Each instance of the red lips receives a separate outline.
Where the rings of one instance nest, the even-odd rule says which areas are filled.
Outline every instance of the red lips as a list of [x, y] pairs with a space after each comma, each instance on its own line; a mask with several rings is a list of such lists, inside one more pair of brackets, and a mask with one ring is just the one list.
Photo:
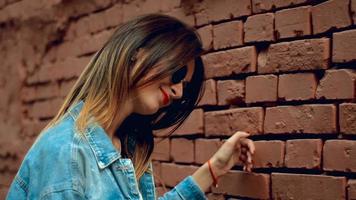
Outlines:
[[160, 88], [163, 94], [163, 104], [166, 105], [169, 101], [169, 97], [167, 93], [161, 88]]

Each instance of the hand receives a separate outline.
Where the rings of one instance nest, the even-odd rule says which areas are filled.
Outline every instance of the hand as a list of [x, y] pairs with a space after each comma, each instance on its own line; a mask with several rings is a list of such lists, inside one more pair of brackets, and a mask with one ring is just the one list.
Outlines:
[[243, 163], [243, 167], [244, 171], [251, 172], [252, 166], [252, 155], [254, 154], [255, 148], [253, 141], [247, 138], [249, 135], [247, 132], [238, 131], [237, 132], [224, 142], [224, 143], [214, 155], [211, 159], [212, 167], [217, 176], [221, 176], [229, 171], [239, 160]]

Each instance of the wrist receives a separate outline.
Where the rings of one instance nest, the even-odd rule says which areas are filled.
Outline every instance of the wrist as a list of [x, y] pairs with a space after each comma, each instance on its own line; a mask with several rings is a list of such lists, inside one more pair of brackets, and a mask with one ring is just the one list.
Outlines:
[[223, 167], [219, 163], [213, 156], [211, 159], [210, 157], [211, 166], [214, 173], [217, 178], [221, 177], [222, 176], [226, 173], [223, 169]]

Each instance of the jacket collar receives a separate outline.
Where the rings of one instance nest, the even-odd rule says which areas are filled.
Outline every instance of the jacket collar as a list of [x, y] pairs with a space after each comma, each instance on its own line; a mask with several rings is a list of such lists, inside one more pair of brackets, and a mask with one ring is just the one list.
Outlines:
[[[118, 151], [114, 146], [111, 140], [108, 135], [102, 127], [94, 120], [93, 119], [93, 123], [90, 123], [84, 132], [84, 135], [88, 142], [90, 146], [90, 147], [94, 154], [98, 165], [100, 169], [104, 169], [105, 168], [118, 159], [121, 158], [121, 154]], [[85, 102], [81, 101], [71, 107], [68, 111], [72, 118], [73, 118], [75, 122]]]

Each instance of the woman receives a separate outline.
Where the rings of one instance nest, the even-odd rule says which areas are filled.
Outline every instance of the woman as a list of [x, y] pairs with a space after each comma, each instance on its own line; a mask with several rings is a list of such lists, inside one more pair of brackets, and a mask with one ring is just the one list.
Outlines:
[[[7, 199], [155, 199], [156, 197], [152, 172], [151, 156], [154, 143], [152, 131], [175, 125], [170, 134], [178, 128], [196, 106], [201, 97], [204, 71], [200, 56], [202, 52], [202, 44], [194, 30], [176, 19], [165, 15], [153, 14], [139, 17], [120, 26], [99, 51], [93, 57], [66, 98], [58, 113], [39, 136], [27, 154], [10, 188]], [[173, 189], [158, 199], [205, 199], [204, 194], [213, 182], [216, 186], [218, 177], [226, 173], [236, 162], [239, 157], [244, 164], [244, 169], [251, 171], [251, 155], [255, 149], [252, 141], [246, 138], [249, 134], [242, 132], [237, 132], [226, 141], [209, 161], [199, 168], [193, 175], [186, 178]]]

